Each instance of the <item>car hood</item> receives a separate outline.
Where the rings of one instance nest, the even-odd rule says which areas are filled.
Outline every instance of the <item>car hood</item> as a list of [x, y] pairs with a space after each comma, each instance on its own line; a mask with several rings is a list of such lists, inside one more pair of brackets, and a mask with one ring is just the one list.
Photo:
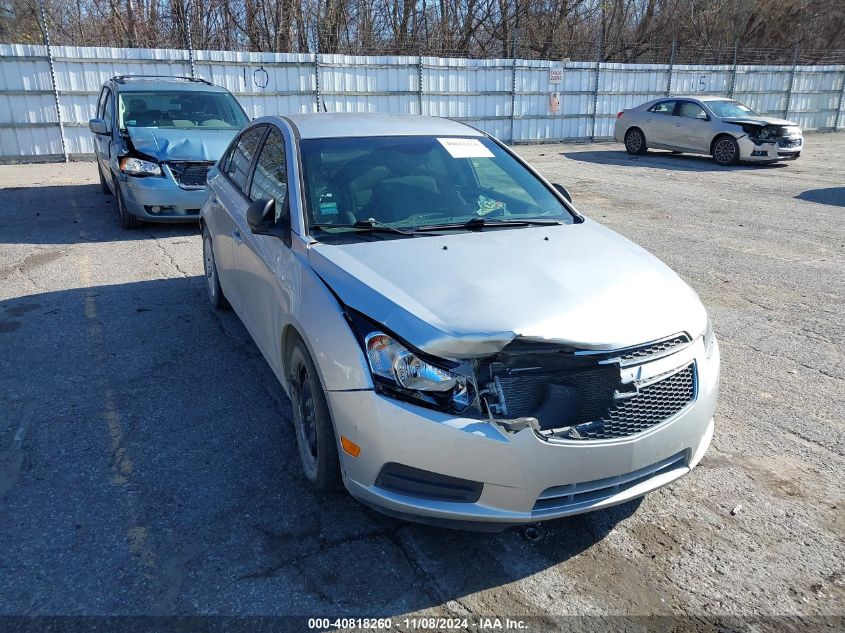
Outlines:
[[239, 130], [233, 129], [171, 128], [127, 127], [127, 131], [135, 149], [151, 156], [159, 161], [178, 160], [217, 161]]
[[309, 246], [308, 262], [345, 305], [359, 311], [424, 352], [447, 358], [469, 358], [493, 354], [515, 339], [554, 342], [586, 349], [613, 349], [639, 344], [682, 332], [698, 337], [706, 327], [706, 312], [694, 291], [660, 260], [614, 232], [588, 219], [580, 224], [543, 227], [518, 228], [339, 245], [317, 243]]
[[729, 123], [757, 125], [762, 126], [768, 125], [779, 126], [791, 126], [798, 127], [797, 123], [783, 119], [758, 116], [749, 116], [745, 117], [732, 117], [721, 119], [724, 121]]

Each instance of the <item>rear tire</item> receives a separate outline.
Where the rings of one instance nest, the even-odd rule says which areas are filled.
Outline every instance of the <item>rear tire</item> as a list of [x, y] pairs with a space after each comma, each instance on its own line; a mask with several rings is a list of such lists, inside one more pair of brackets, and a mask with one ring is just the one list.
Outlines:
[[128, 209], [126, 207], [125, 201], [117, 179], [113, 180], [115, 191], [115, 198], [122, 228], [129, 230], [133, 230], [139, 228], [142, 222], [135, 216], [129, 213]]
[[337, 490], [340, 486], [340, 472], [336, 438], [326, 398], [315, 366], [302, 340], [298, 338], [293, 344], [289, 355], [288, 372], [294, 425], [301, 464], [306, 478], [315, 489], [322, 491]]
[[210, 304], [216, 310], [223, 310], [229, 308], [230, 304], [223, 293], [222, 288], [219, 282], [219, 278], [214, 257], [212, 239], [208, 228], [203, 224], [202, 234], [203, 244], [203, 260], [206, 279], [206, 289]]
[[643, 132], [638, 128], [631, 128], [625, 133], [624, 142], [627, 152], [632, 155], [641, 155], [646, 153], [647, 149], [646, 140]]
[[712, 147], [712, 155], [715, 162], [722, 166], [727, 166], [736, 165], [739, 161], [740, 150], [736, 141], [733, 137], [726, 135], [715, 138]]

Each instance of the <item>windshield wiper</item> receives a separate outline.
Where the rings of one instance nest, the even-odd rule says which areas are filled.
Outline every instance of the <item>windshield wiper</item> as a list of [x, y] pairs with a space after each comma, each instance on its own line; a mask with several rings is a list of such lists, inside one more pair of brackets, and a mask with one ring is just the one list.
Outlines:
[[341, 228], [354, 229], [369, 232], [388, 232], [411, 236], [415, 234], [415, 230], [404, 230], [373, 219], [359, 220], [352, 224], [320, 223], [309, 224], [311, 228], [325, 229], [326, 228]]
[[531, 218], [519, 219], [489, 219], [482, 217], [474, 217], [465, 222], [447, 223], [432, 225], [426, 225], [418, 226], [415, 230], [419, 232], [452, 229], [481, 230], [485, 227], [520, 226], [540, 226], [561, 225], [560, 221], [552, 219]]

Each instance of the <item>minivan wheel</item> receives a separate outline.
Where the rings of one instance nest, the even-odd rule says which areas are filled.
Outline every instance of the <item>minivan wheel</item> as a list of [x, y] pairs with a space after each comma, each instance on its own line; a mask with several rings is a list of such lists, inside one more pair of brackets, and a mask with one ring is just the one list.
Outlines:
[[740, 152], [739, 147], [735, 139], [729, 136], [723, 136], [716, 139], [713, 145], [712, 155], [714, 159], [719, 165], [726, 166], [738, 164]]
[[322, 491], [333, 490], [339, 488], [339, 462], [335, 434], [325, 395], [313, 362], [302, 340], [296, 340], [293, 344], [289, 358], [289, 379], [293, 418], [301, 464], [306, 478], [313, 487]]
[[122, 192], [120, 188], [118, 179], [114, 179], [115, 198], [122, 228], [129, 230], [137, 229], [141, 224], [140, 220], [135, 216], [129, 213], [126, 207]]
[[214, 257], [212, 239], [208, 228], [203, 223], [202, 239], [203, 237], [203, 259], [206, 282], [207, 294], [211, 305], [214, 309], [221, 310], [225, 309], [229, 307], [229, 303], [222, 291]]
[[626, 150], [629, 154], [636, 155], [640, 155], [646, 153], [647, 149], [645, 137], [641, 130], [637, 128], [631, 128], [626, 133], [624, 138]]
[[97, 167], [100, 183], [102, 193], [109, 195], [111, 194], [111, 190], [109, 188], [106, 180], [103, 175], [102, 170], [98, 161]]

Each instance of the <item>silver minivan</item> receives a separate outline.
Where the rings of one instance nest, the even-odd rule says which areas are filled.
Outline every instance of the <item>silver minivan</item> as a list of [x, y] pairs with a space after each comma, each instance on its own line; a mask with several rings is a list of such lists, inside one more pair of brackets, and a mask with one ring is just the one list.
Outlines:
[[249, 120], [240, 104], [226, 89], [199, 78], [144, 76], [115, 76], [104, 83], [97, 102], [96, 117], [88, 122], [93, 136], [98, 174], [103, 193], [114, 195], [121, 225], [126, 229], [138, 228], [144, 222], [196, 222], [206, 195], [206, 175], [237, 133]]
[[208, 297], [216, 308], [233, 307], [292, 400], [295, 439], [305, 476], [319, 490], [343, 484], [354, 497], [384, 512], [409, 519], [467, 528], [496, 529], [599, 509], [630, 500], [678, 479], [698, 464], [712, 439], [719, 380], [719, 351], [707, 313], [693, 290], [656, 257], [577, 211], [564, 187], [549, 183], [494, 137], [457, 122], [422, 116], [322, 113], [257, 119], [236, 138], [209, 174], [209, 196], [200, 213]]

